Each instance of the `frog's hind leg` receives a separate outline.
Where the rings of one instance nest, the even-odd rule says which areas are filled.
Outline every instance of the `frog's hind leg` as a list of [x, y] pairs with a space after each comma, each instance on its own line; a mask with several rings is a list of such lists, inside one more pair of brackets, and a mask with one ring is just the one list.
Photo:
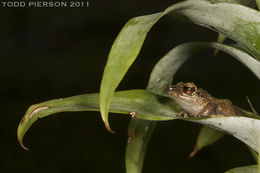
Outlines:
[[208, 117], [213, 115], [217, 115], [219, 111], [218, 110], [218, 105], [214, 103], [210, 102], [212, 103], [208, 103], [195, 117]]

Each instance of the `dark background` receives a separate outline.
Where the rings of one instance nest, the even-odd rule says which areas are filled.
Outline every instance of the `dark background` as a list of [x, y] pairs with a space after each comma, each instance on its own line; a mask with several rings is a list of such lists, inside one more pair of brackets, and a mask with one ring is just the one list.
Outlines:
[[[87, 93], [98, 92], [103, 71], [110, 48], [115, 38], [125, 23], [132, 17], [149, 14], [161, 11], [177, 1], [169, 0], [160, 1], [152, 0], [109, 0], [92, 0], [88, 8], [0, 8], [0, 43], [1, 61], [0, 65], [1, 95], [0, 133], [1, 137], [0, 148], [0, 172], [42, 173], [97, 172], [125, 172], [124, 160], [125, 146], [127, 138], [127, 127], [130, 117], [111, 114], [110, 119], [111, 126], [117, 132], [114, 136], [106, 130], [98, 112], [84, 112], [62, 113], [42, 119], [35, 124], [24, 138], [24, 144], [32, 150], [26, 151], [20, 147], [16, 138], [16, 131], [18, 124], [26, 110], [30, 105], [52, 99]], [[201, 151], [192, 159], [188, 159], [188, 155], [192, 150], [198, 133], [201, 126], [190, 122], [176, 121], [158, 122], [147, 152], [143, 172], [148, 173], [157, 172], [218, 173], [223, 172], [231, 168], [255, 163], [248, 151], [247, 146], [231, 136], [227, 135], [215, 144]], [[212, 56], [213, 50], [209, 50], [196, 55], [187, 62], [176, 74], [174, 82], [183, 81], [192, 81], [202, 88], [206, 89], [214, 96], [218, 98], [229, 98], [239, 107], [250, 110], [245, 96], [249, 97], [256, 110], [260, 113], [260, 105], [259, 80], [245, 67], [233, 58], [220, 52], [216, 57]], [[174, 46], [189, 41], [215, 41], [217, 36], [216, 32], [194, 25], [174, 20], [168, 17], [164, 17], [152, 28], [136, 61], [129, 71], [117, 90], [138, 89], [144, 89], [147, 84], [150, 72], [157, 61]]]

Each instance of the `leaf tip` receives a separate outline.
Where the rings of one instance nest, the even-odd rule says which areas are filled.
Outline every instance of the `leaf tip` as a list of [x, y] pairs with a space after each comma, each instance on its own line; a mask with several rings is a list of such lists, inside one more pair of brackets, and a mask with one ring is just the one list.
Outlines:
[[218, 49], [214, 49], [213, 56], [216, 56], [219, 52], [219, 50]]
[[110, 127], [108, 120], [108, 112], [106, 111], [102, 111], [101, 109], [101, 116], [105, 126], [107, 130], [113, 134], [115, 133]]
[[196, 144], [193, 151], [190, 153], [188, 157], [191, 158], [193, 158], [195, 155], [200, 149], [198, 145]]
[[25, 120], [26, 122], [25, 117], [25, 115], [20, 122], [17, 130], [17, 137], [20, 145], [23, 149], [28, 150], [30, 150], [28, 148], [24, 146], [23, 142], [23, 138], [25, 131], [24, 130]]
[[28, 148], [24, 146], [22, 139], [18, 139], [20, 146], [24, 149], [28, 151], [30, 150]]
[[248, 102], [250, 107], [254, 114], [258, 115], [258, 114], [254, 108], [248, 96], [246, 96], [246, 98]]
[[102, 119], [104, 123], [107, 130], [113, 134], [115, 134], [115, 133], [110, 127], [108, 119], [108, 110], [107, 112], [108, 108], [104, 107], [106, 108], [102, 109], [103, 105], [101, 103], [100, 105], [101, 111], [100, 109]]
[[115, 134], [115, 130], [114, 132], [110, 127], [109, 123], [108, 122], [104, 122], [105, 124], [105, 126], [110, 133]]

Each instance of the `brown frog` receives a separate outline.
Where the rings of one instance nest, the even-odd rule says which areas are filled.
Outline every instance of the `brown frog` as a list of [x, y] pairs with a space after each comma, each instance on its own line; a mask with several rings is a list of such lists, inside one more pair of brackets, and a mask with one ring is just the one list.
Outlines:
[[168, 86], [165, 90], [166, 94], [171, 98], [174, 99], [184, 110], [177, 116], [188, 117], [196, 117], [219, 116], [246, 116], [246, 114], [239, 108], [233, 105], [231, 101], [226, 99], [217, 99], [211, 96], [207, 91], [197, 87], [194, 83], [190, 82], [186, 83], [180, 82], [175, 85]]

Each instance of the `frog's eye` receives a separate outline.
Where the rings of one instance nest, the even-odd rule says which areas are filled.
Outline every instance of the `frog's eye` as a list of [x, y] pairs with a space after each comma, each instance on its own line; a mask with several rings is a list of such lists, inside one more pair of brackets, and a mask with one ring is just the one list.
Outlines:
[[183, 88], [183, 92], [188, 95], [192, 95], [195, 91], [195, 87], [194, 86], [190, 87], [188, 86], [184, 86]]

